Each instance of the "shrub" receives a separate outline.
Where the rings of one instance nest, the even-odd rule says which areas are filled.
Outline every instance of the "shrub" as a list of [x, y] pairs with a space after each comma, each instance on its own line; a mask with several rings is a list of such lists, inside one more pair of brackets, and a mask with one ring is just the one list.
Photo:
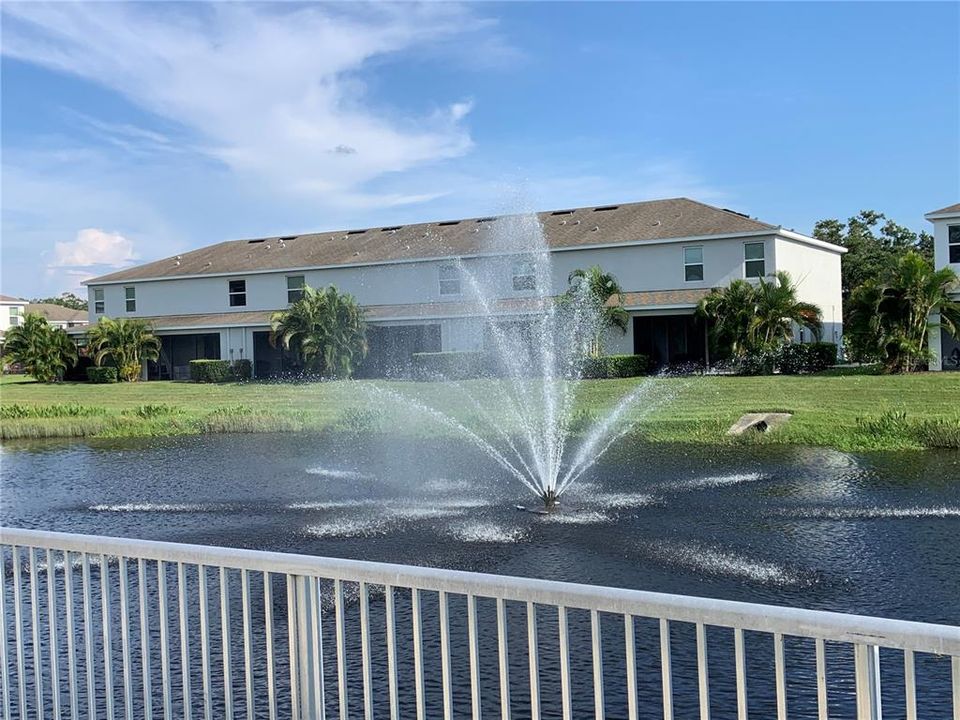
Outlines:
[[381, 425], [381, 413], [374, 410], [361, 408], [349, 408], [339, 416], [334, 425], [335, 429], [339, 431], [357, 435], [363, 435], [378, 431]]
[[960, 418], [950, 419], [939, 418], [921, 421], [915, 428], [915, 432], [918, 439], [924, 446], [931, 448], [937, 448], [960, 449]]
[[189, 361], [191, 381], [201, 383], [214, 383], [227, 381], [233, 378], [229, 361], [225, 360], [199, 359]]
[[240, 359], [233, 362], [231, 370], [233, 378], [239, 381], [246, 381], [252, 379], [252, 362], [248, 359]]
[[836, 363], [837, 353], [837, 347], [834, 343], [819, 342], [815, 343], [799, 343], [787, 344], [780, 348], [777, 354], [776, 363], [781, 373], [791, 375], [795, 374], [821, 372]]
[[484, 355], [479, 352], [434, 352], [432, 353], [413, 353], [412, 358], [413, 376], [418, 379], [425, 380], [440, 378], [451, 380], [460, 380], [481, 377], [484, 373]]
[[91, 383], [101, 384], [110, 383], [116, 383], [118, 380], [117, 368], [108, 366], [91, 366], [86, 369], [87, 380]]
[[643, 355], [608, 355], [610, 356], [592, 357], [584, 358], [581, 367], [581, 377], [585, 379], [602, 379], [636, 377], [646, 374], [649, 368], [649, 359]]

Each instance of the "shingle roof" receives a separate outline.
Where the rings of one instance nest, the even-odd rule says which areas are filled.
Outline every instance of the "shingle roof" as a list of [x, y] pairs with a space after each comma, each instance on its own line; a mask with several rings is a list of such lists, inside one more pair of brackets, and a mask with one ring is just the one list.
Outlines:
[[[479, 303], [470, 301], [428, 302], [427, 303], [365, 306], [366, 319], [373, 322], [390, 320], [423, 318], [427, 319], [482, 316], [487, 312]], [[268, 326], [274, 311], [240, 311], [232, 312], [155, 316], [139, 318], [148, 322], [158, 331], [183, 328], [220, 328], [226, 326]], [[624, 294], [624, 306], [628, 308], [687, 305], [692, 306], [708, 293], [709, 289], [680, 289], [682, 290], [628, 292]], [[521, 298], [507, 298], [495, 301], [491, 309], [496, 314], [519, 314], [536, 311], [545, 300], [534, 297]]]
[[[185, 276], [375, 263], [439, 257], [465, 256], [485, 252], [510, 251], [514, 232], [497, 232], [498, 228], [518, 227], [525, 216], [501, 216], [329, 232], [222, 242], [176, 256], [115, 272], [90, 280], [87, 284]], [[637, 241], [772, 231], [778, 228], [732, 211], [721, 209], [685, 198], [671, 199], [537, 213], [551, 248], [561, 248]]]
[[26, 301], [20, 298], [0, 294], [0, 302], [17, 302], [26, 303]]
[[960, 202], [937, 210], [935, 210], [926, 214], [928, 215], [944, 214], [953, 213], [960, 213]]
[[88, 312], [80, 310], [75, 310], [58, 305], [49, 303], [28, 303], [25, 308], [25, 314], [38, 314], [42, 315], [49, 320], [64, 322], [83, 322], [87, 320]]

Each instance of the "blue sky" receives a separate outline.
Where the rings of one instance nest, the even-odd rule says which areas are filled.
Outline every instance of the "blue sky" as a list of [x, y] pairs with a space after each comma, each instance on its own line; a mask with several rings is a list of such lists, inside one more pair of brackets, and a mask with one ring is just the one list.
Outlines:
[[225, 239], [495, 213], [520, 207], [549, 208], [687, 195], [809, 233], [815, 220], [874, 208], [915, 229], [924, 229], [923, 212], [960, 200], [960, 9], [958, 3], [748, 3], [312, 4], [4, 4], [2, 35], [2, 287], [4, 294], [32, 296], [74, 289], [86, 277]]

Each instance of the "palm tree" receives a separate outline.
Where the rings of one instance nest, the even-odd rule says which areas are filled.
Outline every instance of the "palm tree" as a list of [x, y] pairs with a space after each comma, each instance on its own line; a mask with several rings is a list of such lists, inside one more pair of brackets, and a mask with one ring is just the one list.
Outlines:
[[292, 350], [300, 355], [308, 372], [342, 378], [350, 378], [357, 364], [367, 355], [366, 325], [363, 310], [351, 295], [340, 292], [332, 285], [321, 290], [304, 285], [302, 297], [285, 311], [274, 313], [271, 319], [271, 343], [275, 346], [279, 343], [284, 349]]
[[23, 366], [27, 373], [40, 382], [48, 383], [60, 380], [66, 370], [76, 364], [78, 355], [76, 345], [63, 330], [50, 325], [44, 317], [38, 314], [27, 314], [21, 323], [7, 331], [3, 348], [4, 355], [14, 362]]
[[603, 339], [607, 329], [618, 328], [623, 334], [629, 329], [630, 315], [624, 308], [624, 293], [617, 279], [613, 274], [604, 272], [600, 266], [594, 265], [585, 270], [577, 269], [570, 273], [568, 280], [570, 286], [564, 298], [565, 302], [570, 303], [578, 301], [587, 302], [595, 321], [589, 342], [589, 355], [597, 357], [603, 354]]
[[88, 330], [88, 342], [96, 365], [101, 365], [108, 357], [117, 368], [121, 379], [132, 382], [138, 380], [141, 374], [143, 361], [156, 361], [159, 357], [162, 342], [152, 331], [152, 326], [145, 321], [134, 318], [113, 319], [105, 317]]
[[715, 347], [722, 353], [726, 352], [735, 357], [741, 357], [751, 352], [773, 349], [792, 338], [794, 325], [808, 328], [818, 339], [821, 331], [821, 312], [817, 305], [797, 300], [797, 289], [787, 272], [780, 271], [769, 281], [761, 278], [756, 286], [745, 280], [734, 280], [728, 287], [713, 290], [698, 304], [698, 314], [712, 322], [711, 333]]
[[[952, 299], [950, 294], [960, 281], [956, 273], [950, 268], [934, 269], [930, 262], [918, 253], [911, 251], [902, 256], [894, 267], [890, 268], [880, 280], [869, 280], [854, 290], [851, 295], [847, 320], [847, 333], [854, 350], [862, 355], [878, 357], [889, 372], [903, 372], [917, 369], [930, 359], [928, 340], [930, 329], [942, 327], [954, 337], [960, 336], [960, 303]], [[940, 324], [932, 325], [928, 319], [935, 312], [940, 314]]]
[[797, 289], [786, 271], [778, 271], [771, 282], [761, 278], [756, 290], [755, 314], [750, 326], [753, 345], [763, 348], [771, 348], [792, 339], [794, 325], [809, 329], [818, 341], [822, 332], [821, 311], [815, 304], [797, 300]]

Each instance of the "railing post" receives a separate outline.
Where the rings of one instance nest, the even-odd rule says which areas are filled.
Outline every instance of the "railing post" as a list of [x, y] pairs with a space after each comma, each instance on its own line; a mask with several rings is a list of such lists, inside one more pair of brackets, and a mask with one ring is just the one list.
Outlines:
[[856, 694], [857, 702], [857, 720], [882, 720], [880, 675], [879, 646], [874, 645], [856, 644], [854, 648]]
[[294, 591], [291, 616], [288, 620], [291, 629], [289, 642], [296, 647], [297, 674], [299, 690], [299, 716], [301, 720], [323, 720], [325, 714], [323, 684], [323, 663], [319, 585], [315, 577], [295, 576]]

